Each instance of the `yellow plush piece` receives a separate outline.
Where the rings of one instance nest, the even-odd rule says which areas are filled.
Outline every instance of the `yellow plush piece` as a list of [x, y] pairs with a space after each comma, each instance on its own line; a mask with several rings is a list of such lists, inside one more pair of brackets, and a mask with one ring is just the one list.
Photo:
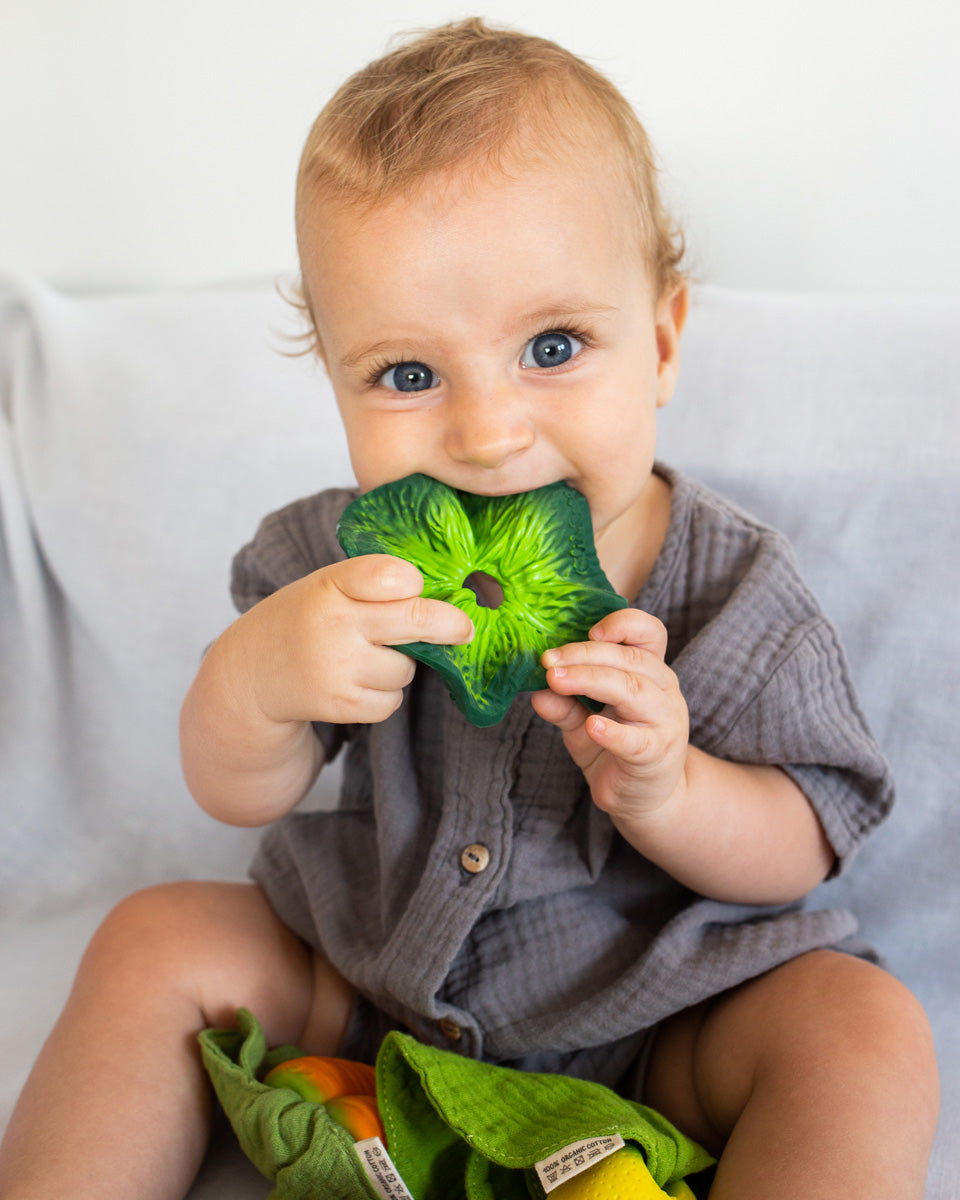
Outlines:
[[683, 1181], [678, 1181], [665, 1191], [657, 1185], [647, 1169], [643, 1156], [636, 1147], [628, 1145], [602, 1160], [581, 1174], [561, 1184], [550, 1192], [550, 1200], [661, 1200], [665, 1197], [672, 1197], [676, 1200], [695, 1200], [694, 1194]]

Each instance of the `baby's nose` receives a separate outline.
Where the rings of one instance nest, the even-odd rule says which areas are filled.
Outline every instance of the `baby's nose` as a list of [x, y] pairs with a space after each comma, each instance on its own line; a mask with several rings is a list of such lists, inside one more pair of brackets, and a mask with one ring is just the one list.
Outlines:
[[530, 447], [536, 438], [532, 422], [521, 401], [509, 387], [499, 389], [475, 390], [458, 394], [449, 405], [449, 419], [446, 434], [447, 451], [455, 461], [492, 469], [498, 468]]

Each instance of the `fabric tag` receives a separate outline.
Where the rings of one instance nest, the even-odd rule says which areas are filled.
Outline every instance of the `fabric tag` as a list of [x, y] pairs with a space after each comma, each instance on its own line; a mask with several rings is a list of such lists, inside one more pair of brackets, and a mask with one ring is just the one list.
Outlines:
[[584, 1140], [573, 1143], [559, 1150], [552, 1155], [534, 1164], [539, 1179], [545, 1193], [549, 1193], [562, 1183], [586, 1170], [607, 1156], [624, 1147], [624, 1140], [618, 1133]]
[[383, 1200], [413, 1200], [380, 1138], [375, 1136], [355, 1143], [354, 1148], [358, 1155], [368, 1178]]

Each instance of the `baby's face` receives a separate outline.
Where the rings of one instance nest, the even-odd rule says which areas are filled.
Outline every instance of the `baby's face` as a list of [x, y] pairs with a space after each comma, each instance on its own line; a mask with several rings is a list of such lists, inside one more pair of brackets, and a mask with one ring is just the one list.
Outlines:
[[672, 394], [684, 297], [658, 301], [636, 245], [626, 200], [595, 162], [564, 164], [485, 178], [470, 185], [431, 183], [415, 196], [379, 206], [367, 214], [322, 212], [302, 232], [302, 267], [328, 369], [344, 422], [355, 472], [362, 490], [420, 471], [459, 489], [486, 495], [508, 494], [564, 479], [588, 497], [597, 537], [623, 545], [641, 533], [660, 480], [652, 479], [656, 411]]

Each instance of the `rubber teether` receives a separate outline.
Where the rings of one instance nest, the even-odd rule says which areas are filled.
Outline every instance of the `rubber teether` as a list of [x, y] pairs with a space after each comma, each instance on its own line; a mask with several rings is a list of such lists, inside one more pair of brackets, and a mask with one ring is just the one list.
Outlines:
[[396, 647], [440, 672], [455, 702], [471, 723], [485, 727], [501, 720], [517, 693], [547, 686], [540, 658], [546, 648], [586, 639], [589, 629], [604, 616], [628, 603], [613, 589], [598, 563], [588, 503], [581, 493], [561, 481], [526, 493], [497, 497], [472, 495], [419, 474], [377, 488], [353, 500], [340, 519], [337, 536], [348, 557], [383, 552], [411, 561], [425, 577], [424, 595], [452, 603], [470, 615], [477, 633], [467, 645], [440, 646], [419, 642]]

